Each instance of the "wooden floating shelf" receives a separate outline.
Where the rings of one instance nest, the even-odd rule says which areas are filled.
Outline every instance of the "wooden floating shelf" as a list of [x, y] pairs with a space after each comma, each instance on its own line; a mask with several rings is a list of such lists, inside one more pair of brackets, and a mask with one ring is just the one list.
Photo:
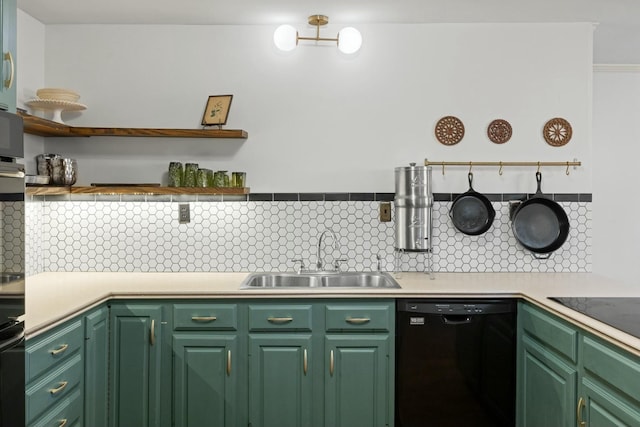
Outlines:
[[148, 186], [91, 186], [87, 187], [83, 186], [74, 187], [54, 186], [27, 186], [26, 191], [26, 195], [56, 195], [77, 194], [126, 195], [246, 195], [250, 192], [248, 187], [241, 188], [223, 187], [208, 187], [204, 188], [196, 187], [170, 187]]
[[103, 136], [132, 137], [164, 137], [187, 138], [212, 138], [235, 139], [244, 139], [248, 138], [248, 133], [243, 130], [219, 129], [179, 129], [157, 128], [120, 128], [98, 127], [77, 127], [55, 122], [25, 113], [17, 112], [23, 118], [24, 124], [24, 132], [30, 134], [47, 137], [80, 137]]

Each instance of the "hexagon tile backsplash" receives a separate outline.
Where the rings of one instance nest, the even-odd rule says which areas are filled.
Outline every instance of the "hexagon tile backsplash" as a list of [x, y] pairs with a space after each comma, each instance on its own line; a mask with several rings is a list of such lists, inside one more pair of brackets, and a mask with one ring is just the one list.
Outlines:
[[[339, 249], [327, 254], [325, 261], [329, 263], [338, 257], [349, 259], [342, 267], [349, 270], [372, 270], [376, 268], [376, 255], [381, 255], [383, 270], [394, 270], [394, 222], [381, 223], [378, 218], [379, 201], [190, 201], [191, 222], [183, 225], [178, 222], [178, 202], [162, 200], [155, 201], [48, 201], [35, 199], [27, 203], [26, 214], [27, 275], [45, 271], [111, 271], [174, 272], [286, 271], [294, 268], [292, 259], [304, 259], [306, 267], [315, 266], [317, 238], [324, 229], [331, 229], [338, 235]], [[451, 224], [448, 213], [451, 202], [435, 202], [433, 214], [433, 270], [439, 272], [591, 272], [591, 202], [559, 202], [568, 213], [571, 225], [570, 233], [566, 243], [546, 260], [537, 259], [517, 244], [510, 227], [508, 202], [493, 202], [497, 214], [494, 223], [486, 234], [472, 237], [458, 232]], [[421, 253], [406, 253], [401, 256], [400, 271], [422, 271], [426, 269], [426, 255]]]

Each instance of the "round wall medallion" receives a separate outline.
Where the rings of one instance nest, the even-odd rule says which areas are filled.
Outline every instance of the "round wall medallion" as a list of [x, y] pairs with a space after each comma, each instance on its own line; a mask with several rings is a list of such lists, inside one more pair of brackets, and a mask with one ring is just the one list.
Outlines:
[[453, 116], [447, 116], [440, 119], [437, 123], [435, 129], [435, 135], [439, 142], [445, 145], [454, 145], [461, 141], [464, 136], [465, 131], [463, 123], [457, 118]]
[[509, 122], [501, 119], [497, 119], [492, 121], [489, 125], [487, 129], [487, 134], [489, 139], [493, 142], [497, 144], [502, 144], [506, 142], [511, 138], [512, 134], [512, 128]]
[[558, 147], [567, 144], [570, 140], [572, 136], [572, 129], [570, 123], [566, 120], [562, 118], [553, 118], [544, 125], [543, 136], [546, 142], [550, 145]]

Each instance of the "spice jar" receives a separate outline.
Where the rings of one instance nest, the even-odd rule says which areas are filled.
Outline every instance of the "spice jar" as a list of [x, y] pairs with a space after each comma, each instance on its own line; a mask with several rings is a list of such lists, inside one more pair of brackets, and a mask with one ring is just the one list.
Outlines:
[[183, 166], [181, 162], [170, 162], [169, 166], [168, 175], [168, 187], [180, 187], [182, 184], [184, 171], [183, 173]]
[[208, 169], [199, 169], [197, 173], [196, 187], [207, 187], [209, 186], [208, 181], [208, 176], [207, 178], [208, 173]]
[[240, 188], [245, 187], [246, 173], [244, 172], [232, 172], [231, 185], [233, 187]]
[[229, 184], [229, 177], [227, 173], [227, 171], [217, 171], [214, 173], [214, 177], [213, 179], [214, 183], [214, 187], [227, 187]]
[[196, 163], [186, 163], [185, 166], [184, 177], [182, 185], [184, 187], [196, 187], [198, 168], [199, 170], [199, 165]]

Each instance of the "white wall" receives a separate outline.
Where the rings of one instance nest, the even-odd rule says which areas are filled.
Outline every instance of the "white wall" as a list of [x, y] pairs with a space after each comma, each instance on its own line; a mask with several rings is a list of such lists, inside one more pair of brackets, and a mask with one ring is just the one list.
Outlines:
[[[146, 26], [46, 25], [45, 85], [78, 90], [89, 109], [81, 113], [66, 113], [64, 119], [74, 125], [198, 128], [207, 96], [215, 94], [235, 94], [227, 128], [244, 128], [250, 133], [247, 141], [128, 138], [46, 139], [45, 150], [78, 158], [80, 171], [79, 183], [125, 181], [160, 182], [170, 160], [195, 161], [211, 169], [246, 170], [252, 192], [394, 191], [393, 168], [424, 159], [470, 161], [567, 161], [576, 158], [585, 164], [566, 177], [564, 169], [545, 169], [543, 190], [549, 192], [591, 192], [591, 102], [592, 24], [446, 24], [437, 25], [361, 25], [364, 41], [362, 50], [353, 57], [344, 56], [333, 46], [302, 46], [287, 55], [276, 50], [271, 41], [274, 28], [267, 26]], [[507, 169], [501, 178], [496, 170], [476, 169], [476, 188], [486, 192], [532, 192], [535, 188], [532, 168], [521, 170]], [[436, 141], [432, 129], [439, 118], [453, 114], [465, 122], [466, 136], [457, 146], [445, 147]], [[573, 140], [563, 148], [550, 147], [541, 137], [542, 125], [552, 117], [565, 117], [573, 126]], [[434, 192], [466, 190], [466, 168], [450, 169], [444, 177], [434, 172]], [[486, 127], [495, 117], [509, 120], [515, 130], [512, 140], [502, 146], [491, 143], [486, 136]], [[25, 83], [24, 92], [37, 89], [33, 82]]]
[[635, 285], [639, 284], [638, 257], [640, 250], [640, 222], [638, 218], [640, 210], [640, 200], [637, 189], [640, 182], [638, 171], [638, 159], [640, 159], [640, 66], [633, 67], [610, 67], [594, 73], [594, 107], [593, 222], [593, 271]]
[[[44, 86], [45, 64], [45, 26], [18, 8], [17, 19], [17, 30], [19, 34], [17, 41], [18, 61], [16, 85], [17, 89], [17, 101], [18, 107], [24, 107], [24, 102], [36, 97], [36, 89]], [[44, 139], [36, 136], [25, 134], [25, 160], [27, 171], [32, 174], [36, 173], [35, 156], [44, 152]]]

